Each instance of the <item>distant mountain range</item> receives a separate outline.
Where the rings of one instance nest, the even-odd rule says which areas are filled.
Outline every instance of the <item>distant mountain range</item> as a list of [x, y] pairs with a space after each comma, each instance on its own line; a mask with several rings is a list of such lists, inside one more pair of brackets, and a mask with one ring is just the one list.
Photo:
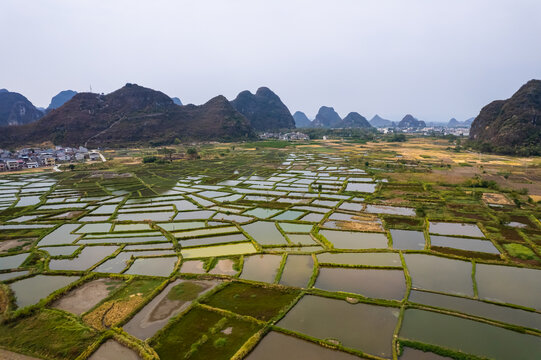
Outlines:
[[35, 144], [47, 141], [68, 146], [84, 145], [117, 147], [132, 144], [157, 143], [165, 144], [173, 142], [177, 138], [184, 140], [232, 140], [255, 139], [255, 131], [275, 131], [295, 128], [294, 120], [288, 109], [276, 94], [266, 87], [259, 88], [255, 94], [243, 90], [232, 102], [220, 95], [199, 106], [191, 105], [177, 106], [182, 104], [179, 98], [171, 98], [161, 92], [139, 86], [135, 84], [127, 84], [122, 88], [108, 95], [67, 91], [62, 92], [53, 98], [45, 114], [37, 109], [21, 95], [4, 91], [0, 91], [0, 108], [6, 109], [5, 114], [0, 111], [0, 119], [8, 119], [2, 125], [23, 125], [3, 127], [0, 139], [0, 146], [15, 146], [25, 144]]
[[161, 92], [139, 86], [135, 84], [128, 84], [120, 89], [107, 95], [102, 95], [91, 93], [79, 93], [59, 108], [52, 110], [42, 118], [30, 124], [2, 128], [3, 133], [0, 137], [0, 147], [28, 144], [36, 144], [47, 141], [68, 146], [84, 145], [93, 147], [100, 146], [118, 147], [135, 144], [159, 143], [163, 144], [172, 143], [175, 138], [183, 140], [228, 140], [255, 139], [255, 133], [247, 118], [236, 110], [224, 96], [218, 96], [199, 106], [192, 105], [180, 106], [176, 105], [171, 98]]
[[494, 101], [482, 108], [479, 114], [472, 123], [470, 131], [470, 139], [479, 145], [481, 150], [522, 155], [541, 154], [541, 80], [530, 80], [524, 85], [509, 99]]
[[293, 115], [297, 128], [308, 128], [312, 127], [327, 128], [370, 128], [371, 126], [365, 117], [356, 112], [350, 112], [343, 120], [334, 109], [333, 107], [321, 106], [314, 120], [312, 121], [302, 112], [298, 111]]

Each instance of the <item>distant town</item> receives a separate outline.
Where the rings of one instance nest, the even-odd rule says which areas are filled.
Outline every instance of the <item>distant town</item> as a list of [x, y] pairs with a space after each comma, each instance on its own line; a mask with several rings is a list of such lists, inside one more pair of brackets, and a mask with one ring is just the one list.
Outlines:
[[6, 150], [0, 149], [0, 171], [13, 171], [43, 167], [53, 167], [59, 164], [63, 163], [105, 160], [101, 154], [96, 150], [89, 150], [84, 147], [75, 148], [67, 147], [57, 146], [53, 149], [26, 148], [13, 152]]

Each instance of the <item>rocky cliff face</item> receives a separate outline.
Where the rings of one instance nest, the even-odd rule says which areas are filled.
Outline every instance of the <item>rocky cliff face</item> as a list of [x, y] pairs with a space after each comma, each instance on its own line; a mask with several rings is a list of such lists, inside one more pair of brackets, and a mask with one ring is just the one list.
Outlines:
[[258, 131], [270, 131], [284, 129], [290, 129], [295, 128], [295, 122], [289, 110], [277, 95], [269, 89], [265, 87], [260, 87], [254, 95], [248, 91], [241, 92], [231, 103], [234, 108], [248, 119], [252, 127]]
[[333, 107], [321, 106], [312, 124], [315, 127], [333, 128], [337, 126], [342, 120], [338, 113], [334, 109]]
[[255, 135], [246, 118], [234, 109], [225, 97], [219, 95], [201, 106], [189, 105], [180, 107], [174, 104], [170, 97], [160, 92], [133, 84], [127, 84], [122, 88], [107, 95], [100, 95], [92, 93], [79, 93], [61, 107], [53, 110], [37, 122], [24, 126], [8, 128], [0, 139], [0, 146], [12, 145], [33, 144], [47, 141], [68, 146], [77, 146], [82, 145], [120, 147], [133, 144], [154, 143], [169, 144], [176, 138], [183, 140], [231, 140], [252, 139]]
[[25, 97], [19, 93], [11, 92], [5, 89], [0, 89], [0, 126], [21, 125], [33, 122], [37, 120], [43, 116], [43, 112], [39, 110]]
[[350, 112], [338, 125], [337, 127], [346, 128], [368, 128], [372, 127], [365, 117], [356, 112]]
[[293, 115], [294, 120], [297, 128], [307, 128], [312, 127], [312, 122], [306, 115], [306, 114], [300, 111], [296, 111]]
[[472, 123], [470, 131], [470, 139], [479, 143], [486, 143], [486, 150], [509, 153], [529, 153], [528, 149], [541, 148], [541, 80], [531, 80], [524, 85], [510, 98], [506, 100], [497, 100], [483, 107], [479, 114]]

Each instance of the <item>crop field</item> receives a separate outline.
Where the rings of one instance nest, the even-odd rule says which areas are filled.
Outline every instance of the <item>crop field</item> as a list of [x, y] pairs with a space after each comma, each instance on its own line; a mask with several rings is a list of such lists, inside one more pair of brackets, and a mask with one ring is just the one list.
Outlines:
[[482, 155], [458, 150], [444, 140], [413, 139], [403, 143], [358, 143], [335, 140], [304, 143], [270, 142], [243, 144], [208, 144], [199, 149], [200, 158], [144, 163], [141, 158], [157, 153], [151, 149], [127, 149], [104, 152], [109, 161], [55, 173], [32, 173], [0, 175], [0, 358], [71, 359], [373, 359], [541, 359], [541, 208], [541, 159]]

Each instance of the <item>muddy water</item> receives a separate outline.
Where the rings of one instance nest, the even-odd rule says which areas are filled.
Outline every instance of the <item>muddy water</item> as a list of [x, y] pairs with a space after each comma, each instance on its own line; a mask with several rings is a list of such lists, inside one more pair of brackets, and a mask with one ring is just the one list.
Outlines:
[[232, 276], [238, 273], [238, 271], [233, 268], [235, 263], [233, 260], [229, 259], [220, 259], [218, 261], [213, 269], [209, 271], [209, 274], [219, 274]]
[[70, 312], [79, 315], [89, 310], [99, 302], [108, 296], [113, 290], [117, 288], [123, 283], [121, 280], [103, 279], [98, 279], [89, 282], [77, 288], [72, 290], [64, 296], [52, 304], [52, 307]]
[[129, 348], [124, 346], [113, 340], [108, 340], [100, 346], [97, 351], [92, 354], [89, 358], [89, 360], [141, 360], [141, 357], [133, 350]]
[[293, 336], [289, 336], [276, 331], [272, 331], [265, 336], [251, 353], [245, 358], [248, 360], [272, 360], [279, 359], [286, 360], [303, 359], [326, 360], [352, 360], [360, 358], [353, 355], [343, 352], [332, 350], [316, 344]]
[[244, 267], [240, 277], [243, 279], [270, 283], [274, 283], [282, 259], [282, 255], [266, 255], [258, 254], [260, 255], [246, 256], [244, 259]]
[[373, 269], [329, 268], [320, 268], [319, 274], [315, 283], [314, 287], [324, 290], [333, 291], [340, 291], [354, 293], [373, 298], [379, 298], [401, 300], [404, 296], [406, 289], [406, 284], [404, 274], [402, 270]]
[[404, 254], [406, 265], [411, 275], [413, 288], [429, 290], [452, 294], [473, 296], [472, 267], [472, 263], [464, 261], [423, 254]]
[[170, 284], [158, 295], [140, 311], [124, 326], [124, 330], [134, 336], [142, 340], [152, 337], [156, 332], [166, 325], [170, 318], [171, 318], [185, 309], [191, 304], [192, 300], [171, 300], [168, 296], [173, 287], [184, 282], [190, 283], [200, 288], [196, 297], [210, 290], [220, 282], [214, 281], [191, 281], [179, 279]]
[[16, 298], [16, 303], [19, 308], [35, 304], [41, 299], [46, 297], [53, 292], [79, 279], [79, 276], [59, 276], [37, 275], [36, 276], [17, 281], [9, 285], [10, 286]]
[[457, 350], [482, 357], [497, 359], [541, 359], [541, 337], [521, 333], [464, 318], [457, 317], [440, 313], [415, 309], [407, 309], [404, 314], [404, 320], [398, 337]]
[[310, 295], [306, 295], [295, 305], [276, 326], [308, 335], [320, 339], [334, 339], [340, 342], [343, 346], [360, 350], [367, 353], [387, 358], [392, 358], [392, 347], [393, 333], [397, 323], [399, 312], [398, 308], [380, 306], [361, 303], [355, 304], [350, 304], [343, 300], [334, 299]]
[[313, 268], [314, 264], [312, 256], [308, 255], [288, 255], [285, 266], [280, 280], [280, 284], [288, 286], [301, 287], [306, 287], [311, 277], [313, 272]]

